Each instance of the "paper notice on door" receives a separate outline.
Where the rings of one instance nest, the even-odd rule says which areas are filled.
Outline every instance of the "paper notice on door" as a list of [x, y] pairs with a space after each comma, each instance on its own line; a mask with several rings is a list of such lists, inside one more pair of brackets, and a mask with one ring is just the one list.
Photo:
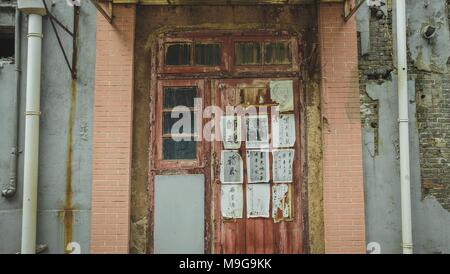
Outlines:
[[247, 116], [245, 120], [246, 138], [246, 148], [260, 148], [269, 146], [269, 120], [267, 115], [253, 115], [251, 116]]
[[273, 161], [272, 170], [273, 182], [278, 183], [291, 183], [293, 180], [293, 169], [294, 153], [294, 149], [278, 149], [272, 151]]
[[269, 152], [262, 150], [247, 150], [246, 153], [247, 177], [248, 183], [264, 183], [269, 182], [270, 177], [269, 162]]
[[242, 185], [221, 185], [221, 210], [223, 218], [228, 218], [233, 219], [242, 218], [243, 210], [243, 192]]
[[220, 179], [223, 184], [239, 184], [243, 183], [243, 161], [238, 151], [227, 150], [223, 150], [221, 153], [220, 175]]
[[270, 84], [270, 89], [271, 97], [272, 101], [273, 101], [279, 104], [279, 111], [282, 112], [293, 111], [294, 109], [293, 85], [293, 80], [286, 80], [284, 81], [271, 81]]
[[291, 185], [283, 184], [277, 184], [272, 186], [272, 217], [276, 223], [285, 220], [291, 219], [292, 215], [291, 204]]
[[222, 141], [225, 149], [238, 149], [241, 147], [242, 135], [242, 122], [241, 116], [221, 116], [221, 125]]
[[273, 147], [277, 148], [282, 147], [292, 147], [295, 145], [296, 137], [295, 114], [281, 114], [272, 116], [272, 123], [273, 143]]
[[269, 213], [270, 214], [269, 210], [270, 198], [270, 184], [248, 184], [247, 187], [246, 203], [247, 209], [247, 218], [260, 218], [258, 217], [266, 218], [270, 218]]

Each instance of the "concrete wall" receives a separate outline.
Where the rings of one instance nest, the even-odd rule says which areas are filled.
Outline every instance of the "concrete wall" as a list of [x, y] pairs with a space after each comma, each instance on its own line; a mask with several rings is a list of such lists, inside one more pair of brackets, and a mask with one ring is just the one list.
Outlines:
[[[78, 79], [73, 84], [48, 18], [43, 19], [43, 29], [44, 33], [42, 65], [40, 155], [38, 201], [38, 221], [37, 244], [49, 244], [48, 253], [63, 253], [68, 242], [74, 241], [80, 244], [82, 253], [89, 253], [91, 194], [91, 160], [93, 92], [95, 61], [95, 33], [96, 11], [89, 1], [83, 1], [80, 14], [79, 33]], [[21, 210], [23, 182], [23, 153], [19, 156], [18, 192], [11, 200], [0, 196], [0, 253], [12, 253], [20, 251], [21, 237]], [[12, 107], [11, 103], [15, 85], [13, 65], [6, 65], [0, 72], [0, 144], [0, 186], [8, 182], [8, 161], [11, 144], [9, 136], [11, 131]], [[23, 149], [25, 100], [26, 72], [26, 55], [27, 43], [26, 39], [27, 19], [23, 15], [22, 26], [22, 70], [21, 93], [20, 148]], [[62, 23], [72, 30], [73, 20], [73, 10], [63, 1], [55, 1], [51, 11]], [[70, 59], [72, 49], [72, 38], [62, 30], [57, 28]]]
[[[450, 135], [448, 101], [450, 95], [448, 65], [448, 55], [449, 31], [447, 1], [412, 1], [407, 1], [409, 61], [410, 81], [409, 87], [410, 99], [410, 118], [412, 209], [414, 252], [419, 253], [450, 253], [450, 215], [449, 168], [448, 139]], [[358, 15], [358, 27], [360, 31], [361, 51], [359, 66], [361, 90], [361, 114], [363, 126], [363, 140], [367, 243], [379, 243], [382, 253], [401, 253], [401, 218], [398, 151], [397, 96], [395, 77], [395, 22], [392, 1], [385, 0], [386, 6], [382, 9], [371, 9], [363, 6]], [[419, 33], [424, 24], [432, 24], [438, 27], [437, 35], [431, 40], [424, 39]], [[368, 252], [376, 251], [371, 244]]]

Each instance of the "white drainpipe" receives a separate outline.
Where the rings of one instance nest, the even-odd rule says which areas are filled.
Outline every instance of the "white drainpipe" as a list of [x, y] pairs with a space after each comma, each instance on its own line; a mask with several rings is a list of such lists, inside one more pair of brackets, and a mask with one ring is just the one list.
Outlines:
[[413, 254], [411, 210], [411, 197], [410, 174], [409, 130], [409, 117], [408, 108], [409, 104], [408, 93], [408, 77], [407, 56], [406, 33], [406, 11], [405, 0], [396, 0], [396, 22], [397, 32], [398, 84], [399, 122], [399, 135], [400, 157], [400, 172], [401, 194], [402, 233], [402, 246], [404, 254]]
[[25, 137], [24, 158], [24, 179], [23, 202], [22, 231], [21, 254], [33, 254], [36, 250], [36, 235], [37, 213], [37, 197], [38, 175], [39, 132], [40, 100], [41, 68], [42, 30], [42, 15], [31, 13], [28, 17], [28, 42], [27, 65], [26, 102]]

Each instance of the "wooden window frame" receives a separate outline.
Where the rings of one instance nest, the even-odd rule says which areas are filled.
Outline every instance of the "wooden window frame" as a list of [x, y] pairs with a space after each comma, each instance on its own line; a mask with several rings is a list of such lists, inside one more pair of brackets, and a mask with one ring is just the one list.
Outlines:
[[[264, 35], [266, 36], [257, 36], [233, 37], [231, 41], [230, 52], [233, 71], [240, 73], [245, 72], [299, 72], [299, 62], [300, 58], [299, 49], [299, 44], [298, 39], [290, 35], [284, 36]], [[256, 42], [260, 43], [261, 47], [261, 64], [252, 65], [239, 65], [235, 64], [235, 43], [239, 42]], [[265, 44], [273, 42], [291, 42], [291, 64], [265, 64]]]
[[[204, 80], [191, 80], [162, 80], [158, 81], [156, 102], [155, 125], [156, 143], [157, 141], [155, 152], [155, 167], [160, 170], [177, 169], [185, 170], [186, 169], [201, 168], [204, 164], [203, 158], [204, 150], [204, 142], [202, 141], [203, 137], [201, 135], [199, 140], [197, 142], [197, 153], [196, 159], [185, 159], [169, 160], [163, 159], [163, 96], [164, 88], [169, 87], [197, 87], [197, 93], [196, 98], [202, 98], [204, 101], [204, 88], [205, 90]], [[197, 129], [194, 129], [194, 134], [199, 132], [203, 133], [201, 128], [198, 128], [204, 123], [196, 123]], [[203, 112], [204, 105], [201, 105], [202, 109], [196, 109], [194, 105], [194, 115], [197, 115], [197, 112]]]
[[[158, 58], [158, 72], [170, 74], [171, 73], [211, 73], [215, 72], [226, 71], [228, 62], [224, 53], [227, 46], [226, 40], [222, 38], [198, 37], [192, 37], [186, 36], [184, 37], [166, 37], [160, 40], [158, 45], [159, 49]], [[219, 44], [220, 50], [220, 65], [216, 66], [212, 66], [200, 65], [195, 64], [195, 44], [200, 43]], [[171, 44], [175, 43], [186, 43], [191, 45], [191, 50], [190, 55], [191, 65], [165, 65], [166, 44]]]
[[[208, 73], [234, 73], [238, 74], [253, 73], [274, 73], [289, 72], [293, 73], [300, 72], [300, 37], [296, 34], [280, 34], [269, 32], [252, 33], [238, 32], [226, 32], [212, 31], [199, 34], [194, 32], [173, 34], [169, 36], [160, 37], [158, 45], [158, 66], [157, 73], [162, 74], [174, 74], [181, 73], [185, 74]], [[261, 64], [249, 65], [235, 65], [235, 42], [258, 42], [261, 46]], [[221, 64], [218, 66], [211, 66], [195, 65], [195, 43], [216, 43], [220, 44]], [[273, 42], [291, 42], [291, 64], [265, 64], [265, 44]], [[166, 45], [172, 43], [189, 43], [191, 46], [191, 65], [165, 65], [165, 59]]]

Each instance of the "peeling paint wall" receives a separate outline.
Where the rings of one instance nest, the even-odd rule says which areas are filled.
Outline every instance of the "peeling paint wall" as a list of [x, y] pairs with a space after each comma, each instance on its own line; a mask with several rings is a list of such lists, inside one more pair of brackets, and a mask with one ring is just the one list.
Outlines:
[[[79, 243], [82, 253], [89, 253], [90, 245], [91, 171], [91, 156], [93, 93], [95, 63], [95, 35], [96, 11], [89, 1], [83, 1], [80, 15], [78, 45], [78, 80], [73, 83], [48, 18], [43, 19], [43, 35], [41, 101], [41, 119], [39, 167], [38, 212], [37, 244], [48, 244], [48, 253], [64, 253], [66, 244], [72, 241]], [[0, 198], [0, 253], [14, 253], [20, 251], [21, 233], [23, 174], [23, 154], [19, 154], [18, 191], [12, 199]], [[11, 102], [15, 89], [14, 65], [12, 64], [0, 69], [0, 139], [0, 187], [9, 180], [9, 155], [11, 147], [9, 133], [14, 130], [11, 126], [12, 114]], [[19, 147], [23, 150], [26, 75], [27, 17], [22, 16], [22, 61], [21, 98], [20, 142]], [[55, 1], [51, 12], [71, 30], [73, 22], [73, 10], [63, 1]], [[72, 51], [72, 39], [62, 29], [57, 28], [69, 57]]]
[[[416, 253], [450, 253], [450, 179], [449, 158], [450, 116], [450, 76], [448, 72], [449, 44], [448, 1], [409, 0], [407, 4], [409, 64], [410, 68], [410, 99], [411, 171], [414, 249]], [[398, 126], [396, 118], [398, 114], [395, 74], [395, 24], [392, 0], [385, 0], [387, 13], [380, 14], [379, 9], [372, 8], [367, 10], [368, 20], [358, 20], [360, 31], [369, 30], [369, 34], [360, 33], [361, 43], [361, 53], [360, 58], [361, 114], [363, 126], [364, 172], [365, 183], [367, 242], [380, 242], [382, 253], [401, 253], [401, 225], [398, 150]], [[430, 39], [425, 39], [420, 32], [426, 24], [436, 26], [436, 34]]]
[[[447, 4], [447, 0], [421, 0], [419, 1], [408, 1], [408, 25], [407, 30], [409, 47], [411, 60], [416, 68], [423, 71], [442, 73], [447, 73], [447, 62], [450, 56], [450, 36]], [[429, 39], [424, 39], [424, 33], [427, 27], [435, 28], [435, 34], [432, 34], [433, 29], [429, 29], [431, 38]]]

